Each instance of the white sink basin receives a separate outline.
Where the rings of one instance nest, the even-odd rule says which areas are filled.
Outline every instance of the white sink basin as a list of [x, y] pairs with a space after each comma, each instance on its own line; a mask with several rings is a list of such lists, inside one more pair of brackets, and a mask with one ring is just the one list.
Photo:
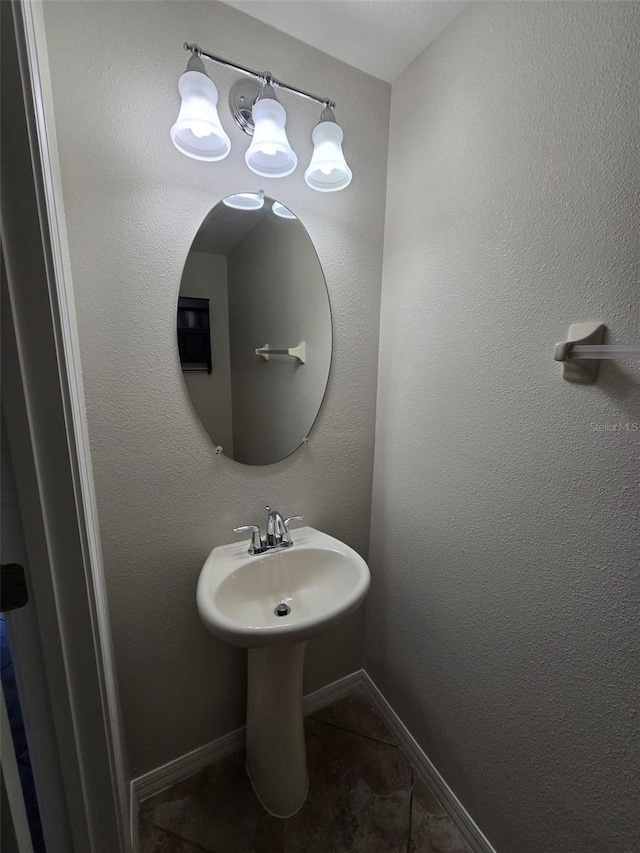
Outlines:
[[[249, 648], [304, 642], [355, 610], [365, 598], [370, 584], [370, 574], [367, 564], [355, 551], [335, 538], [309, 527], [292, 530], [293, 546], [256, 555], [248, 554], [248, 540], [215, 548], [210, 554], [201, 570], [197, 591], [197, 605], [202, 620], [213, 634], [234, 645]], [[286, 616], [277, 616], [274, 609], [283, 602], [291, 610]]]

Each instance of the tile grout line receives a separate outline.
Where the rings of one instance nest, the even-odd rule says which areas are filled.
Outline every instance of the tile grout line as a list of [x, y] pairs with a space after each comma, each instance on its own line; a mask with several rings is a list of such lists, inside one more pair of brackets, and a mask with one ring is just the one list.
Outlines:
[[190, 845], [198, 853], [211, 853], [200, 845], [180, 835], [173, 831], [159, 825], [153, 821], [143, 818], [139, 818], [139, 826], [143, 823], [147, 823], [168, 836]]
[[416, 772], [411, 762], [411, 791], [409, 803], [409, 819], [408, 824], [407, 853], [411, 853], [412, 827], [413, 804], [414, 792], [415, 778]]
[[401, 749], [400, 745], [396, 743], [383, 740], [354, 730], [338, 724], [318, 719], [313, 716], [306, 718], [314, 721], [313, 722], [319, 723], [339, 730], [350, 734], [354, 734], [377, 743], [392, 747], [396, 749]]

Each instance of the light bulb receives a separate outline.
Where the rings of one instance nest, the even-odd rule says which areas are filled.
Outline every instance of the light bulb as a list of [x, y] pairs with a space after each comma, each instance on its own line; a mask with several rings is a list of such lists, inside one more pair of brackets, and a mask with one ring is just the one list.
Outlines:
[[212, 134], [213, 132], [212, 128], [206, 124], [198, 121], [193, 121], [190, 128], [192, 133], [198, 138], [203, 138], [208, 136]]

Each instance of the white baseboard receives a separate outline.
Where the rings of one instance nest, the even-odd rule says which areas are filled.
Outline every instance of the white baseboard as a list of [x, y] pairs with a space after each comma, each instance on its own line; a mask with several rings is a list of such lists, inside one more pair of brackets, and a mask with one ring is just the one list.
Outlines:
[[419, 745], [364, 669], [362, 675], [363, 689], [400, 745], [407, 754], [414, 767], [436, 795], [449, 817], [474, 853], [497, 853], [493, 847], [464, 807], [435, 766]]
[[[366, 694], [378, 711], [419, 773], [430, 786], [471, 849], [475, 853], [497, 853], [494, 849], [443, 778], [365, 671], [360, 669], [302, 698], [304, 715], [309, 715], [358, 690]], [[131, 833], [133, 853], [138, 852], [138, 808], [140, 803], [222, 759], [244, 748], [245, 730], [243, 726], [223, 736], [133, 780], [131, 784]]]
[[305, 716], [312, 714], [321, 709], [346, 696], [363, 688], [365, 676], [364, 670], [358, 670], [311, 693], [303, 697], [303, 712]]

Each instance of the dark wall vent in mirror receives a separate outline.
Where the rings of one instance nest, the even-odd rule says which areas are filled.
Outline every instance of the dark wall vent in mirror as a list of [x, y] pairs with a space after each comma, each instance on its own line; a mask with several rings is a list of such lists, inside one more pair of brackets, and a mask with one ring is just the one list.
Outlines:
[[209, 305], [209, 298], [178, 297], [177, 331], [180, 360], [184, 371], [206, 372], [210, 374], [212, 370]]

